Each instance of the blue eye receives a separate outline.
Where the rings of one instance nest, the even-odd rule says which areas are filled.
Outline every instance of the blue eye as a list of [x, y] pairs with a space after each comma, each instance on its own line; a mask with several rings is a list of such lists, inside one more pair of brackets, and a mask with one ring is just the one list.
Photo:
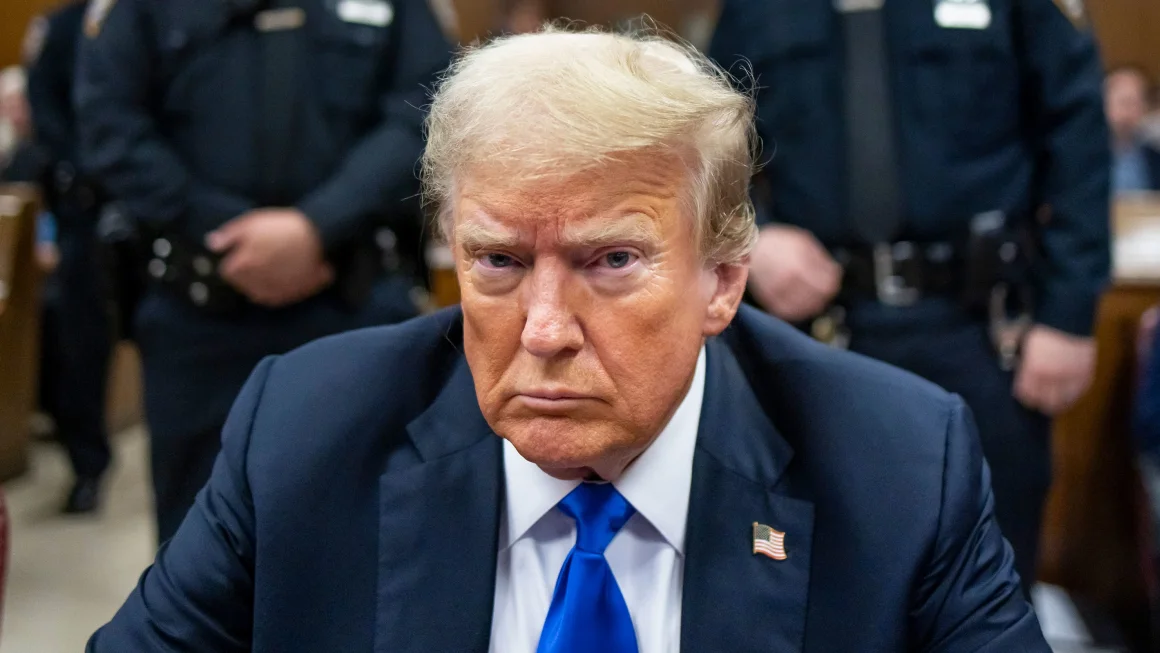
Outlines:
[[624, 251], [618, 251], [606, 254], [605, 259], [609, 267], [616, 269], [623, 268], [632, 263], [633, 259], [633, 255], [631, 253]]
[[502, 254], [497, 254], [493, 253], [486, 256], [486, 259], [489, 266], [497, 268], [503, 268], [510, 267], [514, 264], [514, 260], [512, 257]]

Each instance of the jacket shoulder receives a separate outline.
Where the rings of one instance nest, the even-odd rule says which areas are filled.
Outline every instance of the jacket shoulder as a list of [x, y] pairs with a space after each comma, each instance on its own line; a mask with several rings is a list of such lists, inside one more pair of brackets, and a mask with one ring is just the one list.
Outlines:
[[[743, 307], [734, 323], [725, 334], [728, 343], [748, 375], [761, 374], [777, 377], [800, 376], [811, 388], [811, 393], [821, 393], [823, 397], [831, 395], [849, 395], [851, 390], [867, 390], [879, 387], [898, 393], [898, 401], [889, 402], [892, 406], [912, 399], [923, 403], [952, 401], [952, 395], [938, 386], [911, 373], [861, 355], [827, 346], [786, 324], [753, 308]], [[802, 388], [793, 384], [761, 384], [776, 393], [786, 393], [795, 398], [804, 398]]]
[[260, 449], [267, 433], [274, 433], [274, 446], [285, 447], [288, 440], [300, 439], [309, 447], [358, 447], [361, 440], [399, 441], [408, 423], [426, 409], [442, 389], [462, 355], [460, 314], [456, 308], [395, 325], [357, 330], [321, 339], [277, 358], [270, 367], [260, 401], [251, 448]]
[[920, 475], [929, 470], [934, 481], [942, 471], [946, 446], [945, 436], [950, 420], [963, 405], [960, 399], [936, 385], [906, 371], [860, 355], [831, 348], [754, 309], [744, 309], [732, 328], [730, 347], [768, 417], [804, 460], [823, 461], [827, 464], [847, 466], [856, 477], [872, 470], [859, 462], [876, 459], [883, 465], [899, 465]]

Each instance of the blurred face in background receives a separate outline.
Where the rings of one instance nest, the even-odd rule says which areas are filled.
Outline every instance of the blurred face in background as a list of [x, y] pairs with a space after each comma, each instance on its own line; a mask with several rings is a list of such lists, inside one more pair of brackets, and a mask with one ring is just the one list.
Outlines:
[[1149, 95], [1149, 85], [1147, 80], [1139, 71], [1125, 70], [1114, 73], [1107, 78], [1105, 85], [1105, 101], [1107, 117], [1116, 144], [1120, 146], [1131, 145], [1136, 139], [1143, 121], [1150, 111]]
[[540, 29], [549, 17], [545, 4], [545, 0], [517, 0], [509, 11], [507, 21], [509, 30], [514, 33], [529, 33]]
[[30, 110], [25, 93], [22, 75], [18, 79], [18, 73], [11, 68], [0, 73], [0, 154], [9, 154], [21, 142], [30, 138], [32, 129]]

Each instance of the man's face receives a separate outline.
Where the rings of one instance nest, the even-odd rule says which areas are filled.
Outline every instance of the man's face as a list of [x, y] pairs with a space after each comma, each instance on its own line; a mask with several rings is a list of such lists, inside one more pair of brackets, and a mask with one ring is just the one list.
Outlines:
[[1111, 75], [1107, 80], [1105, 86], [1105, 100], [1107, 117], [1113, 133], [1118, 140], [1129, 140], [1135, 137], [1139, 130], [1141, 124], [1149, 109], [1147, 94], [1147, 83], [1139, 74], [1131, 71], [1123, 71]]
[[0, 95], [0, 120], [5, 120], [11, 124], [18, 138], [23, 140], [31, 134], [31, 122], [27, 102], [23, 94], [9, 91]]
[[678, 158], [641, 154], [566, 179], [517, 185], [481, 171], [465, 179], [454, 202], [453, 247], [456, 256], [465, 325], [465, 353], [473, 374], [479, 404], [488, 423], [524, 457], [558, 478], [577, 478], [594, 474], [613, 479], [657, 436], [688, 389], [703, 337], [721, 332], [732, 319], [744, 288], [746, 269], [741, 266], [706, 266], [699, 255], [691, 217], [685, 212], [688, 172]]

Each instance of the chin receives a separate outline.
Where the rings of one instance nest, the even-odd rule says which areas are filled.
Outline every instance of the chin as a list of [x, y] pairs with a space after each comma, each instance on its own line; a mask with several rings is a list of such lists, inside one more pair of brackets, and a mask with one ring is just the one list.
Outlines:
[[586, 476], [614, 453], [619, 438], [606, 426], [570, 418], [534, 417], [498, 425], [497, 433], [509, 441], [521, 456], [554, 476], [565, 477]]

